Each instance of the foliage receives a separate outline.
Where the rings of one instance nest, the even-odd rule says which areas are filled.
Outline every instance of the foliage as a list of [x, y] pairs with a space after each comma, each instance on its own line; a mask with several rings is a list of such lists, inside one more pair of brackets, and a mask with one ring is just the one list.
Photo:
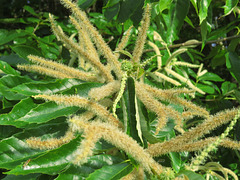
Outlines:
[[[44, 12], [37, 13], [31, 6], [24, 6], [24, 10], [29, 13], [27, 17], [0, 19], [0, 23], [21, 24], [22, 29], [0, 29], [0, 64], [1, 74], [0, 83], [1, 105], [0, 125], [1, 145], [1, 167], [5, 172], [2, 179], [20, 178], [27, 179], [121, 179], [127, 178], [146, 179], [182, 178], [188, 179], [223, 178], [240, 176], [239, 149], [239, 122], [237, 122], [237, 109], [225, 110], [237, 106], [240, 101], [240, 92], [239, 88], [240, 76], [239, 71], [240, 63], [238, 45], [239, 47], [239, 8], [237, 0], [216, 1], [174, 0], [145, 1], [121, 0], [105, 0], [100, 8], [102, 12], [93, 11], [98, 2], [93, 0], [79, 0], [77, 5], [89, 11], [90, 20], [97, 28], [102, 35], [108, 46], [102, 40], [84, 17], [77, 19], [82, 26], [82, 30], [74, 23], [79, 14], [74, 14], [69, 24], [57, 17], [58, 24]], [[148, 28], [148, 15], [142, 16], [144, 7], [150, 2], [152, 7], [150, 28]], [[204, 149], [206, 154], [197, 155], [191, 152]], [[200, 158], [202, 162], [196, 162], [192, 157]], [[145, 39], [147, 35], [148, 42], [143, 50]], [[218, 144], [235, 150], [220, 147], [216, 150]], [[200, 129], [197, 136], [193, 133], [196, 129]], [[27, 72], [22, 70], [35, 71], [41, 74]], [[153, 149], [164, 149], [161, 153]], [[70, 36], [68, 41], [63, 32]], [[137, 27], [142, 18], [141, 27]], [[192, 90], [175, 88], [176, 86]], [[51, 34], [50, 26], [55, 34]], [[38, 98], [42, 98], [50, 101], [44, 101]], [[85, 118], [91, 121], [81, 121]], [[213, 120], [213, 125], [207, 120]], [[136, 152], [143, 153], [138, 156]], [[160, 97], [157, 93], [162, 93]]]

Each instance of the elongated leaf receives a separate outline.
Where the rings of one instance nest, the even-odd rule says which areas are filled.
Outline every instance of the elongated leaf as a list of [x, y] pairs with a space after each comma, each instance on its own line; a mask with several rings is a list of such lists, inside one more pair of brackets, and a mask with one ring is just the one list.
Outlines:
[[108, 166], [104, 166], [104, 167], [100, 169], [95, 171], [91, 174], [89, 176], [87, 179], [88, 180], [97, 180], [95, 179], [102, 180], [114, 180], [119, 179], [128, 174], [133, 170], [133, 166], [131, 164], [127, 163], [120, 163], [122, 164], [117, 164]]
[[147, 110], [141, 102], [141, 101], [138, 100], [137, 104], [138, 106], [138, 108], [137, 108], [140, 119], [141, 130], [144, 138], [146, 138], [149, 143], [153, 144], [159, 142], [159, 141], [156, 137], [155, 138], [153, 134], [151, 134], [151, 130], [148, 118], [148, 114]]
[[120, 3], [118, 3], [114, 5], [110, 7], [109, 7], [104, 11], [104, 15], [108, 21], [111, 21], [114, 17], [115, 16], [118, 14], [120, 7]]
[[34, 108], [37, 107], [37, 103], [36, 105], [31, 98], [27, 98], [22, 100], [16, 105], [15, 105], [11, 112], [7, 114], [4, 114], [0, 115], [0, 125], [12, 125], [16, 127], [20, 127], [28, 124], [28, 123], [21, 121], [16, 121], [20, 118], [24, 116]]
[[26, 4], [23, 8], [27, 11], [33, 15], [38, 17], [39, 15], [35, 12], [33, 8], [27, 5]]
[[24, 98], [27, 96], [13, 92], [11, 92], [11, 89], [14, 87], [24, 83], [31, 82], [32, 80], [30, 78], [18, 76], [13, 75], [9, 74], [10, 75], [3, 76], [0, 80], [0, 94], [4, 96], [5, 96], [6, 99], [11, 100], [19, 100]]
[[17, 54], [21, 57], [27, 60], [28, 59], [27, 56], [31, 54], [32, 55], [42, 56], [42, 55], [39, 50], [31, 46], [23, 45], [19, 45], [17, 46], [11, 46], [11, 49]]
[[16, 66], [16, 64], [27, 64], [30, 62], [22, 58], [15, 54], [11, 54], [6, 56], [1, 56], [1, 60], [9, 64], [10, 65]]
[[17, 127], [23, 127], [27, 125], [32, 123], [37, 124], [45, 123], [46, 122], [61, 116], [67, 116], [73, 114], [79, 110], [79, 108], [77, 107], [68, 107], [61, 105], [57, 105], [56, 103], [52, 102], [48, 102], [41, 104], [35, 104], [31, 98], [28, 98], [21, 101], [16, 105], [14, 107], [10, 113], [0, 115], [0, 124], [3, 125], [11, 125]]
[[123, 22], [125, 22], [136, 10], [141, 3], [142, 0], [137, 0], [139, 1], [133, 0], [124, 0], [126, 1], [121, 1], [120, 8], [118, 16], [118, 21]]
[[17, 180], [15, 179], [20, 180], [35, 180], [39, 178], [40, 175], [41, 177], [41, 174], [31, 174], [27, 175], [22, 175], [18, 176], [12, 175], [8, 175], [1, 180]]
[[169, 15], [166, 20], [167, 24], [167, 32], [166, 39], [167, 43], [172, 44], [173, 41], [177, 39], [178, 39], [178, 34], [184, 22], [184, 20], [187, 15], [189, 8], [190, 4], [190, 0], [173, 0], [173, 1], [170, 8]]
[[107, 8], [115, 5], [119, 3], [120, 0], [108, 0], [108, 1], [104, 8]]
[[233, 76], [233, 78], [234, 76], [239, 83], [240, 83], [240, 73], [239, 69], [240, 65], [240, 59], [238, 55], [234, 52], [230, 52], [226, 54], [227, 59], [230, 63], [231, 67], [229, 69]]
[[203, 20], [205, 20], [208, 14], [208, 8], [211, 3], [211, 0], [201, 0], [200, 3], [199, 11], [199, 15], [200, 23], [198, 24], [202, 24]]
[[208, 34], [207, 29], [207, 21], [208, 20], [204, 19], [201, 24], [200, 27], [201, 25], [201, 32], [202, 42], [202, 46], [201, 50], [203, 50], [203, 48], [204, 48], [207, 37], [207, 32]]
[[81, 9], [85, 9], [89, 7], [93, 4], [95, 4], [93, 3], [97, 0], [78, 0], [78, 5], [79, 5]]
[[39, 126], [39, 127], [27, 130], [26, 130], [11, 137], [5, 139], [0, 142], [0, 167], [3, 168], [8, 169], [12, 169], [19, 165], [21, 169], [24, 164], [24, 163], [30, 159], [30, 160], [44, 153], [43, 152], [42, 150], [41, 150], [29, 148], [25, 141], [25, 139], [36, 136], [36, 137], [45, 135], [44, 136], [44, 137], [49, 138], [54, 137], [58, 137], [60, 132], [61, 133], [65, 131], [66, 131], [66, 123], [57, 123], [59, 124], [47, 125]]
[[0, 61], [0, 68], [4, 73], [9, 74], [16, 75], [20, 75], [20, 73], [14, 69], [7, 63], [3, 61]]
[[181, 167], [181, 158], [179, 154], [179, 153], [174, 152], [170, 152], [169, 154], [172, 162], [172, 166], [175, 171], [175, 172], [179, 172], [179, 171]]
[[7, 174], [20, 175], [24, 175], [32, 173], [43, 173], [52, 175], [64, 169], [70, 162], [72, 158], [72, 154], [76, 149], [78, 146], [78, 141], [80, 141], [80, 137], [79, 137], [64, 145], [57, 149], [51, 150], [46, 153], [43, 155], [31, 160], [25, 167], [22, 167], [22, 165], [20, 165], [15, 168], [7, 173]]
[[21, 139], [16, 138], [14, 137], [10, 137], [12, 138], [8, 138], [1, 141], [0, 144], [1, 149], [0, 150], [1, 154], [0, 155], [0, 166], [1, 168], [10, 169], [14, 168], [18, 165], [27, 160], [30, 158], [34, 157], [36, 154], [40, 154], [42, 152], [39, 150], [30, 149], [26, 143]]
[[224, 8], [224, 16], [226, 16], [230, 14], [237, 5], [239, 1], [240, 0], [226, 0], [226, 2]]
[[189, 179], [190, 180], [205, 180], [205, 178], [202, 178], [204, 177], [200, 175], [193, 172], [193, 171], [184, 170], [182, 171], [178, 174], [183, 174], [187, 176]]
[[36, 81], [28, 83], [21, 84], [13, 88], [12, 87], [12, 91], [29, 96], [40, 94], [49, 94], [58, 93], [71, 89], [73, 86], [78, 85], [82, 83], [82, 81], [74, 79], [59, 79], [52, 81], [48, 82], [40, 81]]
[[0, 29], [0, 45], [7, 43], [14, 40], [15, 39], [19, 37], [23, 37], [29, 34], [25, 31], [21, 30], [17, 30], [9, 31], [4, 29]]
[[143, 145], [143, 142], [141, 134], [141, 129], [137, 128], [137, 120], [139, 119], [137, 116], [136, 111], [136, 107], [135, 98], [136, 98], [134, 81], [131, 77], [127, 79], [127, 81], [126, 90], [123, 96], [124, 100], [123, 99], [124, 105], [123, 103], [124, 108], [123, 110], [126, 115], [127, 121], [127, 134], [137, 141], [139, 144]]
[[66, 180], [70, 179], [83, 180], [87, 178], [89, 174], [91, 174], [95, 169], [89, 166], [83, 165], [81, 167], [73, 166], [72, 164], [69, 168], [64, 171], [60, 173], [59, 174], [57, 178], [54, 180]]
[[57, 118], [57, 117], [66, 116], [73, 114], [79, 110], [79, 107], [68, 107], [61, 105], [57, 105], [56, 103], [52, 102], [47, 102], [37, 106], [37, 107], [32, 109], [22, 117], [18, 119], [15, 120], [15, 122], [21, 122], [19, 121], [25, 122], [30, 124], [33, 123], [39, 124], [44, 123], [50, 120]]
[[123, 160], [120, 158], [109, 155], [103, 154], [99, 155], [97, 155], [90, 157], [89, 156], [88, 162], [79, 167], [71, 165], [69, 168], [59, 174], [59, 176], [55, 179], [57, 180], [76, 179], [84, 179], [86, 178], [92, 173], [96, 170], [101, 168], [104, 166], [112, 165], [118, 163], [122, 162]]
[[223, 79], [219, 76], [218, 75], [213, 73], [208, 72], [206, 73], [198, 78], [200, 79], [198, 80], [202, 80], [215, 81], [219, 81], [220, 82], [225, 80]]

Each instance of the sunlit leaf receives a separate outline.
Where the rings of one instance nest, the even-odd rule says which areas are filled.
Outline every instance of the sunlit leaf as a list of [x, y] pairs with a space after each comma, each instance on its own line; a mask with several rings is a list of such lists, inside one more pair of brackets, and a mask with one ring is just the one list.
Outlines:
[[226, 16], [230, 14], [237, 5], [239, 1], [240, 0], [226, 0], [226, 2], [224, 8], [224, 16]]
[[206, 18], [208, 14], [208, 8], [211, 3], [211, 0], [200, 0], [199, 15], [200, 23], [198, 24], [202, 24], [202, 23]]
[[116, 164], [108, 166], [104, 166], [104, 167], [100, 169], [95, 171], [91, 174], [89, 176], [87, 179], [88, 180], [97, 180], [95, 179], [102, 180], [112, 180], [119, 179], [124, 176], [128, 174], [133, 170], [133, 166], [131, 164], [127, 163], [123, 163], [119, 164]]
[[168, 26], [167, 30], [166, 39], [167, 43], [172, 44], [173, 41], [177, 39], [178, 39], [178, 34], [184, 22], [184, 20], [187, 15], [189, 8], [190, 4], [190, 0], [173, 0], [173, 1], [171, 4], [169, 12], [169, 16], [167, 22], [167, 26]]
[[20, 73], [14, 69], [7, 63], [3, 61], [0, 60], [0, 68], [4, 73], [9, 74], [16, 75], [20, 75]]

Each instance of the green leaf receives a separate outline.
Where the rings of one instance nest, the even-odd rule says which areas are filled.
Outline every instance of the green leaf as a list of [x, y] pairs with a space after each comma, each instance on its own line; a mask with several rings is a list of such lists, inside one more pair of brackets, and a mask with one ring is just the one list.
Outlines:
[[117, 4], [121, 1], [119, 0], [108, 0], [107, 4], [102, 8], [108, 8]]
[[[240, 91], [239, 90], [235, 90], [235, 92], [234, 90], [235, 96], [238, 102], [240, 103]], [[240, 137], [240, 136], [239, 135], [239, 137]]]
[[206, 180], [203, 178], [204, 177], [200, 175], [195, 173], [192, 171], [187, 170], [183, 170], [182, 172], [181, 170], [179, 174], [183, 174], [187, 176], [189, 180]]
[[86, 9], [92, 5], [97, 1], [95, 0], [78, 0], [78, 5], [79, 5], [81, 9]]
[[226, 2], [224, 8], [224, 15], [221, 17], [229, 15], [237, 5], [239, 1], [240, 0], [226, 0]]
[[18, 176], [12, 175], [8, 175], [1, 180], [17, 180], [15, 179], [20, 180], [35, 180], [40, 178], [38, 177], [42, 175], [40, 174], [36, 174], [38, 173], [34, 174], [22, 175]]
[[191, 20], [191, 18], [190, 20], [188, 16], [186, 16], [184, 20], [186, 22], [193, 28], [195, 28]]
[[0, 45], [2, 45], [14, 40], [19, 37], [23, 37], [27, 35], [28, 35], [28, 33], [22, 30], [15, 30], [9, 31], [4, 29], [0, 29]]
[[151, 135], [151, 130], [149, 122], [148, 114], [147, 110], [143, 104], [138, 99], [137, 103], [138, 107], [137, 110], [139, 115], [140, 121], [141, 130], [144, 138], [146, 138], [149, 143], [153, 144], [159, 142], [159, 141], [152, 133]]
[[30, 111], [20, 118], [19, 119], [15, 119], [15, 122], [21, 122], [19, 121], [25, 122], [30, 124], [33, 123], [40, 124], [49, 121], [58, 117], [64, 116], [68, 116], [75, 113], [79, 110], [79, 107], [67, 107], [63, 105], [57, 105], [56, 103], [52, 102], [47, 102], [37, 106], [36, 108], [31, 109], [31, 111]]
[[161, 12], [165, 10], [165, 9], [169, 9], [170, 6], [173, 0], [159, 0], [159, 7], [158, 5], [160, 12]]
[[92, 173], [96, 170], [101, 168], [104, 166], [112, 165], [123, 161], [122, 159], [114, 156], [103, 154], [99, 155], [96, 155], [89, 157], [88, 162], [84, 164], [79, 167], [79, 166], [72, 165], [67, 169], [59, 174], [59, 176], [55, 179], [57, 180], [76, 179], [85, 179]]
[[211, 3], [211, 0], [200, 0], [199, 15], [200, 23], [198, 24], [202, 24], [202, 23], [206, 18], [208, 14], [208, 8]]
[[231, 65], [230, 69], [228, 66], [228, 68], [232, 74], [235, 79], [240, 83], [240, 73], [239, 69], [240, 65], [240, 59], [238, 55], [234, 52], [230, 52], [226, 54], [226, 57], [229, 62], [230, 62], [230, 67]]
[[15, 54], [11, 54], [6, 56], [1, 56], [1, 60], [9, 64], [10, 65], [15, 66], [15, 68], [17, 64], [27, 64], [30, 62], [22, 58]]
[[74, 179], [79, 180], [83, 180], [87, 178], [89, 174], [91, 174], [95, 169], [91, 167], [84, 164], [80, 167], [72, 165], [64, 171], [59, 173], [58, 177], [54, 180], [69, 180]]
[[121, 1], [120, 8], [118, 16], [118, 21], [120, 22], [124, 22], [133, 15], [133, 14], [141, 3], [143, 1], [141, 0], [137, 0], [139, 1], [133, 0], [124, 0], [126, 1]]
[[108, 21], [110, 21], [118, 14], [120, 7], [120, 3], [118, 3], [114, 5], [105, 9], [104, 14], [104, 15]]
[[197, 86], [199, 88], [203, 91], [207, 93], [212, 94], [215, 92], [215, 89], [212, 87], [211, 86], [198, 83]]
[[43, 81], [35, 81], [27, 83], [21, 84], [13, 88], [12, 89], [13, 92], [15, 92], [29, 96], [40, 94], [51, 94], [60, 93], [64, 91], [69, 90], [73, 87], [82, 83], [82, 81], [75, 79], [58, 79], [50, 82], [48, 80], [47, 82]]
[[179, 172], [179, 171], [181, 167], [181, 158], [179, 154], [179, 153], [174, 152], [170, 152], [169, 154], [171, 159], [173, 170], [174, 168], [175, 172]]
[[198, 14], [197, 0], [191, 0], [191, 2], [194, 7], [197, 14]]
[[38, 17], [39, 15], [35, 12], [33, 8], [27, 5], [26, 4], [23, 8], [31, 14]]
[[5, 174], [21, 175], [24, 175], [32, 173], [41, 173], [53, 175], [62, 170], [70, 163], [72, 157], [71, 156], [73, 152], [77, 149], [79, 141], [80, 141], [80, 137], [79, 137], [66, 144], [65, 144], [58, 148], [53, 150], [48, 151], [44, 154], [31, 160], [28, 164], [28, 165], [24, 167], [20, 165]]
[[9, 74], [16, 75], [20, 75], [20, 73], [14, 69], [7, 63], [3, 61], [0, 60], [0, 68], [4, 73]]
[[178, 33], [179, 33], [182, 26], [184, 22], [184, 20], [187, 15], [189, 8], [190, 4], [190, 0], [173, 0], [173, 3], [172, 1], [171, 6], [169, 12], [169, 16], [167, 22], [167, 30], [166, 39], [167, 43], [172, 44], [173, 41], [177, 39], [178, 39]]
[[220, 82], [225, 80], [223, 79], [219, 76], [216, 74], [209, 72], [208, 72], [203, 75], [199, 77], [200, 82], [202, 80], [215, 81]]
[[67, 107], [63, 105], [57, 105], [56, 103], [52, 102], [46, 102], [42, 104], [35, 104], [31, 98], [21, 100], [18, 104], [16, 104], [10, 113], [6, 114], [1, 114], [0, 117], [0, 124], [3, 125], [11, 125], [17, 127], [23, 127], [27, 125], [32, 123], [37, 124], [44, 123], [53, 119], [58, 118], [56, 117], [67, 116], [73, 114], [79, 110], [79, 108], [77, 107]]
[[6, 114], [1, 114], [0, 117], [0, 125], [12, 125], [16, 127], [20, 127], [28, 124], [28, 123], [20, 121], [16, 121], [20, 118], [23, 117], [34, 108], [37, 107], [37, 103], [36, 105], [31, 98], [27, 98], [22, 100], [17, 104], [16, 104], [10, 113]]
[[18, 165], [27, 160], [30, 158], [34, 157], [34, 155], [42, 153], [40, 152], [42, 151], [30, 149], [27, 144], [23, 140], [13, 137], [2, 140], [0, 143], [1, 147], [0, 153], [1, 151], [0, 160], [0, 167], [3, 168], [7, 169], [14, 168]]
[[24, 133], [19, 133], [9, 138], [3, 139], [0, 143], [0, 166], [1, 168], [10, 169], [14, 168], [19, 165], [22, 169], [22, 165], [19, 164], [23, 163], [22, 164], [29, 159], [31, 159], [37, 156], [38, 155], [42, 154], [42, 150], [34, 149], [29, 148], [25, 140], [26, 139], [33, 136], [37, 136], [54, 132], [56, 135], [56, 131], [62, 130], [64, 126], [62, 123], [58, 125], [47, 126], [43, 126], [36, 128], [28, 130], [25, 130]]
[[237, 85], [228, 81], [224, 82], [221, 86], [221, 90], [223, 95], [224, 95], [233, 90], [237, 88]]
[[207, 38], [207, 21], [208, 20], [204, 19], [200, 26], [201, 27], [201, 31], [202, 43], [202, 47], [201, 49], [202, 51], [205, 45], [205, 42]]
[[136, 127], [138, 126], [140, 122], [137, 120], [139, 120], [139, 116], [140, 115], [136, 114], [136, 101], [135, 86], [133, 78], [129, 77], [127, 80], [126, 85], [126, 89], [123, 95], [123, 107], [124, 117], [128, 119], [124, 122], [127, 123], [127, 134], [137, 141], [139, 144], [143, 145], [142, 135], [141, 128]]
[[87, 179], [88, 180], [97, 180], [95, 179], [102, 180], [114, 180], [119, 179], [130, 173], [133, 169], [133, 166], [131, 164], [127, 163], [122, 163], [120, 164], [116, 164], [108, 166], [104, 166], [104, 167], [100, 169], [95, 171], [91, 174], [89, 176]]
[[28, 59], [27, 56], [31, 54], [32, 55], [42, 56], [42, 55], [39, 50], [31, 46], [25, 45], [19, 45], [15, 46], [11, 46], [11, 49], [21, 57], [27, 60]]
[[25, 83], [33, 81], [29, 78], [20, 76], [17, 76], [9, 74], [4, 76], [0, 79], [0, 94], [4, 96], [5, 96], [6, 99], [11, 100], [19, 100], [25, 98], [26, 96], [11, 91], [12, 88], [19, 85]]

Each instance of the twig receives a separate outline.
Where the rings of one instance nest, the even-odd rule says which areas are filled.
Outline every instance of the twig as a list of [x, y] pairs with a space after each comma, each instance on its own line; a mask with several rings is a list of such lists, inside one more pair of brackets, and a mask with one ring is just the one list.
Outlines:
[[[197, 41], [199, 42], [187, 43], [186, 42], [172, 45], [170, 45], [167, 47], [159, 47], [159, 50], [163, 50], [167, 48], [171, 49], [175, 48], [188, 46], [195, 45], [201, 45], [202, 43], [202, 41]], [[204, 44], [208, 44], [217, 43], [230, 40], [240, 38], [240, 35], [236, 35], [228, 37], [227, 37], [215, 40], [208, 41]], [[152, 49], [147, 49], [143, 51], [145, 52], [143, 53], [155, 51]]]

